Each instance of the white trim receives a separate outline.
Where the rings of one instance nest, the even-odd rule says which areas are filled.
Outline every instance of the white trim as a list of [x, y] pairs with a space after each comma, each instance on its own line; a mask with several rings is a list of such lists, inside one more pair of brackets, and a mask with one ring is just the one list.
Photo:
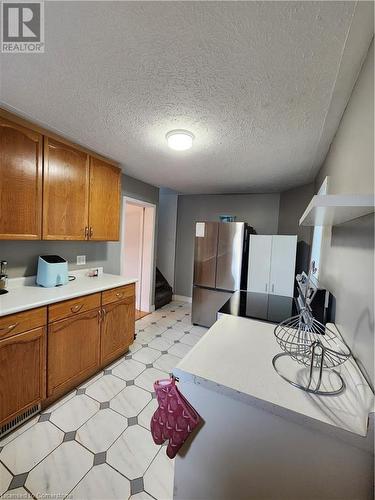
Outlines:
[[154, 281], [155, 259], [156, 217], [156, 205], [148, 202], [126, 196], [123, 196], [120, 248], [120, 275], [125, 277], [125, 235], [126, 213], [126, 207], [127, 203], [135, 204], [145, 208], [145, 212], [144, 217], [150, 217], [151, 238], [147, 238], [151, 245], [148, 252], [143, 252], [142, 275], [144, 274], [143, 270], [145, 265], [150, 266], [147, 281], [141, 284], [141, 308], [146, 312], [152, 312], [155, 307], [153, 303], [154, 299], [153, 286]]
[[192, 297], [185, 296], [179, 295], [173, 295], [172, 298], [172, 300], [178, 301], [189, 302], [187, 303], [192, 303]]
[[123, 196], [123, 201], [138, 205], [142, 207], [151, 207], [156, 208], [156, 205], [149, 202], [126, 196]]
[[148, 307], [142, 306], [142, 312], [149, 313], [151, 313], [155, 311], [155, 306], [153, 303], [152, 305]]

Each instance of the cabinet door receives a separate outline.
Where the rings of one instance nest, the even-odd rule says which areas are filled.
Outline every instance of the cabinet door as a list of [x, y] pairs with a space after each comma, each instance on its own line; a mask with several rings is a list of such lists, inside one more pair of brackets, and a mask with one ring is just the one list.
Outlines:
[[280, 295], [292, 297], [294, 289], [295, 273], [296, 254], [297, 236], [281, 235], [274, 235], [272, 238], [272, 252], [270, 278], [270, 293], [277, 295]]
[[134, 342], [135, 326], [135, 297], [128, 298], [102, 307], [103, 319], [101, 339], [101, 364], [105, 365], [128, 350], [129, 345]]
[[82, 381], [95, 371], [99, 364], [100, 328], [100, 317], [99, 308], [91, 311], [80, 314], [76, 316], [49, 324], [48, 329], [48, 397], [57, 392], [62, 393]]
[[40, 134], [0, 117], [0, 239], [19, 240], [36, 240], [41, 238], [42, 188], [42, 150], [43, 138]]
[[272, 243], [272, 235], [251, 235], [250, 238], [248, 271], [248, 290], [260, 293], [269, 293], [270, 268]]
[[118, 168], [96, 158], [90, 157], [90, 187], [89, 212], [90, 240], [119, 240], [120, 206], [121, 176], [121, 172]]
[[40, 327], [5, 339], [0, 341], [0, 426], [7, 421], [13, 418], [30, 407], [41, 402], [46, 397], [46, 358], [45, 327]]
[[87, 239], [88, 215], [89, 162], [87, 153], [82, 152], [67, 144], [45, 137], [44, 152], [43, 212], [43, 239], [50, 240], [82, 240]]

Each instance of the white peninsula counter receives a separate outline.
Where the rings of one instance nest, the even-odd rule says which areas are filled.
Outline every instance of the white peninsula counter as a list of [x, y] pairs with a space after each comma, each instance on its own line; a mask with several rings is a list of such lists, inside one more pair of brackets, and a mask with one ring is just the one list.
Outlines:
[[278, 376], [272, 365], [272, 357], [281, 351], [273, 335], [274, 325], [245, 318], [223, 315], [172, 372], [180, 381], [179, 388], [202, 417], [204, 424], [185, 445], [175, 464], [175, 500], [204, 499], [304, 500], [363, 499], [372, 498], [373, 456], [373, 394], [354, 361], [350, 359], [338, 369], [346, 383], [346, 390], [338, 396], [317, 396], [293, 387]]

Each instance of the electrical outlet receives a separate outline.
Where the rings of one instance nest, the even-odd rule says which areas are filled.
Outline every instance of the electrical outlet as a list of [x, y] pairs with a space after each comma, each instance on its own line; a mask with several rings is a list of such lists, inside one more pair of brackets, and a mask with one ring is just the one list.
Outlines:
[[86, 263], [86, 255], [81, 255], [77, 256], [77, 259], [76, 264], [79, 265], [85, 265]]

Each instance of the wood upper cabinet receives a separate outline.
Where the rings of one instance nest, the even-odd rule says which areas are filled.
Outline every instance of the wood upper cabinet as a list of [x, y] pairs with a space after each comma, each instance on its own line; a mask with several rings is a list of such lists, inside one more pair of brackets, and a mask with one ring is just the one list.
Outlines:
[[101, 365], [105, 365], [115, 359], [128, 350], [128, 347], [134, 342], [135, 326], [135, 296], [120, 301], [109, 304], [102, 307], [102, 314], [103, 318], [101, 340]]
[[67, 144], [45, 136], [44, 145], [44, 172], [43, 195], [43, 239], [50, 240], [86, 240], [88, 235], [89, 169], [89, 158], [87, 153], [78, 150]]
[[121, 178], [121, 173], [120, 169], [110, 164], [96, 158], [90, 157], [89, 221], [90, 240], [119, 240], [120, 208]]
[[34, 405], [39, 403], [46, 398], [46, 342], [45, 327], [41, 327], [0, 340], [0, 426]]
[[0, 109], [0, 239], [17, 240], [96, 240], [100, 241], [119, 240], [121, 173], [119, 168], [81, 147], [77, 146], [54, 134]]
[[42, 190], [42, 158], [43, 136], [39, 133], [12, 122], [0, 116], [0, 239], [19, 240], [35, 240], [41, 238]]
[[54, 322], [48, 325], [48, 380], [47, 384], [48, 392], [48, 396], [62, 394], [81, 382], [97, 370], [99, 365], [100, 343], [100, 321], [101, 317], [99, 308], [79, 314], [73, 317]]

